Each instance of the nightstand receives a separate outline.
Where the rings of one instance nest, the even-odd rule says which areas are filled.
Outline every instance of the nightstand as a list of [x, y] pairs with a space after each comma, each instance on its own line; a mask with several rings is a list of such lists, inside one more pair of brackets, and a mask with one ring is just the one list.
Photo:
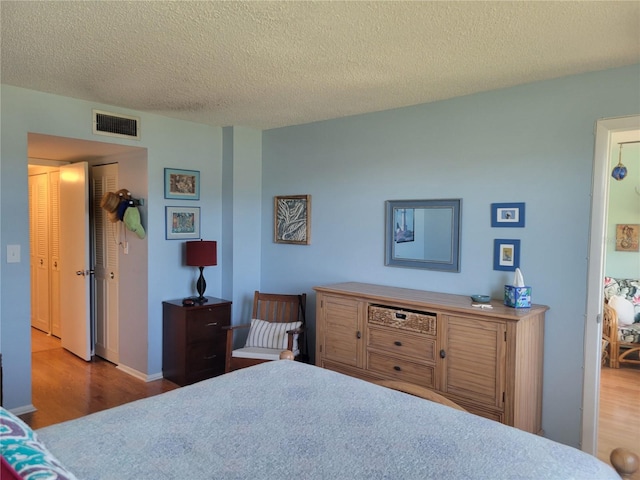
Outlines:
[[192, 306], [183, 306], [182, 299], [163, 301], [163, 377], [181, 386], [197, 382], [224, 373], [226, 346], [226, 332], [222, 328], [230, 325], [231, 315], [231, 301], [207, 296], [208, 302], [201, 304], [196, 303]]

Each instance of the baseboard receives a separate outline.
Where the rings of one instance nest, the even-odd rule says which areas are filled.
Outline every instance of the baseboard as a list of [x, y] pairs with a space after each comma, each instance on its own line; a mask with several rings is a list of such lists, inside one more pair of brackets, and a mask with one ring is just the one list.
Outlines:
[[30, 404], [24, 406], [8, 409], [11, 413], [17, 416], [37, 411], [37, 410], [34, 405]]
[[118, 364], [116, 368], [128, 374], [145, 382], [149, 382], [161, 379], [163, 378], [162, 373], [158, 373], [150, 375], [144, 373], [122, 364]]

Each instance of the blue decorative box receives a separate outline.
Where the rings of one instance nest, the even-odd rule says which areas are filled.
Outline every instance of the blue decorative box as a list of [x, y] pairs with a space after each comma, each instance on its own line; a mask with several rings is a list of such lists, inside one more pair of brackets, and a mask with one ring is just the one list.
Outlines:
[[505, 285], [504, 292], [504, 304], [509, 307], [518, 308], [531, 308], [531, 287], [527, 286], [521, 287], [517, 287], [510, 285]]

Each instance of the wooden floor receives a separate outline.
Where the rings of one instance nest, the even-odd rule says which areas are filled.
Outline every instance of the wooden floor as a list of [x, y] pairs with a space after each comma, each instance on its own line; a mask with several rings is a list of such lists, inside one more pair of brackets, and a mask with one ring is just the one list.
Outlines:
[[[617, 369], [603, 367], [601, 371], [601, 385], [600, 394], [598, 436], [598, 458], [609, 463], [609, 454], [614, 448], [624, 447], [640, 455], [640, 367], [627, 365]], [[631, 477], [626, 477], [635, 480], [640, 480], [640, 469]]]
[[111, 363], [96, 357], [90, 362], [86, 362], [62, 348], [58, 339], [32, 328], [32, 402], [38, 411], [20, 416], [25, 422], [35, 429], [77, 418], [102, 410], [178, 388], [178, 386], [164, 379], [150, 382], [145, 382], [119, 370]]
[[[178, 386], [164, 379], [146, 383], [116, 369], [114, 365], [98, 358], [91, 362], [86, 362], [61, 348], [59, 340], [32, 328], [32, 367], [33, 403], [38, 410], [20, 417], [33, 428], [40, 428], [174, 389]], [[602, 368], [601, 379], [598, 458], [608, 463], [610, 451], [618, 447], [625, 447], [640, 455], [640, 369], [628, 366], [618, 369]], [[640, 480], [640, 471], [630, 478]]]

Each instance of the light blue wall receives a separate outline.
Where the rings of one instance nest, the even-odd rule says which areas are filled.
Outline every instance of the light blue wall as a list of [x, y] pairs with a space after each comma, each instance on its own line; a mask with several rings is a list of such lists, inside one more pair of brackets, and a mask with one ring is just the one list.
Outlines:
[[[595, 122], [599, 119], [640, 113], [640, 69], [639, 65], [521, 86], [408, 108], [266, 131], [263, 136], [263, 214], [262, 289], [268, 291], [313, 292], [312, 286], [343, 281], [359, 281], [461, 294], [490, 293], [498, 299], [513, 274], [493, 270], [493, 240], [497, 238], [521, 239], [521, 267], [526, 283], [533, 288], [533, 302], [550, 306], [545, 327], [543, 426], [546, 436], [569, 445], [578, 445], [580, 433], [586, 278]], [[449, 273], [384, 266], [384, 200], [462, 198], [461, 273]], [[311, 194], [311, 246], [275, 244], [272, 240], [273, 195]], [[490, 204], [494, 202], [526, 202], [526, 228], [490, 228]], [[311, 295], [309, 308], [311, 324], [316, 296]]]
[[[627, 144], [622, 147], [622, 162], [628, 169], [628, 176], [619, 182], [610, 176], [609, 183], [609, 200], [607, 222], [606, 247], [606, 258], [605, 275], [610, 277], [636, 279], [640, 278], [640, 252], [616, 251], [616, 224], [640, 224], [640, 144]], [[612, 147], [610, 171], [618, 164], [620, 149], [616, 143]]]
[[[125, 357], [134, 359], [128, 367], [149, 375], [160, 374], [162, 366], [162, 301], [194, 294], [197, 269], [183, 266], [183, 241], [165, 240], [165, 205], [201, 206], [201, 236], [206, 239], [219, 239], [222, 231], [221, 211], [222, 207], [222, 129], [43, 93], [2, 85], [1, 104], [0, 248], [2, 265], [0, 272], [0, 295], [3, 300], [0, 307], [0, 350], [3, 356], [5, 405], [11, 409], [31, 405], [30, 340], [30, 309], [27, 162], [27, 133], [31, 132], [147, 148], [147, 186], [146, 225], [149, 261], [148, 274], [148, 297], [137, 300], [147, 303], [148, 317], [136, 331], [142, 337], [126, 343], [136, 345], [140, 354]], [[142, 137], [140, 142], [92, 135], [91, 108], [140, 116]], [[166, 167], [198, 170], [201, 174], [201, 197], [199, 202], [164, 199], [164, 171]], [[207, 268], [207, 294], [221, 297], [221, 269]], [[19, 244], [22, 251], [22, 262], [6, 264], [6, 248], [7, 244]]]
[[[148, 282], [148, 337], [139, 340], [148, 364], [128, 366], [151, 375], [161, 372], [161, 301], [193, 294], [197, 270], [183, 266], [183, 242], [165, 240], [165, 205], [196, 205], [202, 208], [202, 238], [222, 240], [218, 251], [223, 263], [206, 270], [207, 294], [221, 297], [223, 290], [234, 297], [234, 321], [242, 316], [252, 289], [309, 292], [309, 321], [313, 326], [315, 305], [314, 285], [352, 280], [458, 293], [490, 292], [497, 298], [512, 275], [491, 270], [493, 238], [522, 239], [522, 269], [536, 302], [550, 305], [546, 328], [543, 425], [549, 438], [577, 446], [579, 435], [589, 213], [595, 120], [640, 112], [640, 66], [629, 67], [534, 84], [419, 106], [263, 132], [234, 127], [222, 129], [2, 85], [1, 97], [0, 260], [0, 351], [3, 355], [6, 406], [11, 408], [30, 404], [29, 289], [27, 203], [27, 132], [32, 132], [143, 147], [148, 151], [147, 237], [149, 257]], [[452, 198], [463, 198], [461, 273], [445, 273], [384, 266], [384, 201], [389, 199]], [[311, 246], [273, 244], [273, 195], [312, 194]], [[91, 135], [91, 108], [141, 116], [142, 141], [115, 140]], [[166, 167], [201, 170], [201, 200], [197, 202], [164, 200], [163, 175]], [[490, 228], [490, 202], [526, 202], [527, 226], [523, 229]], [[6, 264], [6, 245], [21, 244], [24, 258], [20, 264]], [[247, 261], [236, 260], [244, 253]]]
[[[223, 131], [224, 145], [224, 180], [223, 184], [224, 198], [224, 239], [227, 246], [223, 267], [224, 279], [222, 287], [223, 297], [233, 301], [232, 316], [232, 324], [247, 323], [252, 311], [253, 291], [260, 290], [261, 246], [260, 248], [262, 172], [261, 165], [262, 131], [241, 127], [225, 127]], [[236, 345], [244, 341], [244, 335], [235, 335]]]

